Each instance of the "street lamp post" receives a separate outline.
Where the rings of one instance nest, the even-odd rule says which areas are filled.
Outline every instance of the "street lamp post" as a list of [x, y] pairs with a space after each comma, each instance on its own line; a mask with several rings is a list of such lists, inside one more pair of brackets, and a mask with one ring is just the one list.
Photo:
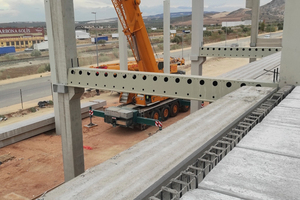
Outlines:
[[[181, 41], [182, 47], [182, 60], [183, 58], [183, 39], [184, 33], [182, 31], [182, 43]], [[182, 17], [182, 26], [184, 24], [183, 21], [183, 14]]]
[[93, 12], [91, 13], [95, 15], [95, 26], [94, 24], [95, 28], [95, 32], [96, 36], [95, 38], [96, 46], [97, 62], [97, 68], [99, 66], [98, 57], [98, 37], [96, 25], [96, 12]]

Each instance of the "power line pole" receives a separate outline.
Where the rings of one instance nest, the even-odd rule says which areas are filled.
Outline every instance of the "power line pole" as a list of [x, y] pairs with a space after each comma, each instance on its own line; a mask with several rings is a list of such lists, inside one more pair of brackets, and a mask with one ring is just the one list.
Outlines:
[[91, 13], [95, 15], [95, 31], [96, 37], [95, 38], [96, 46], [97, 60], [97, 68], [99, 66], [98, 57], [98, 37], [96, 25], [96, 12], [93, 12]]

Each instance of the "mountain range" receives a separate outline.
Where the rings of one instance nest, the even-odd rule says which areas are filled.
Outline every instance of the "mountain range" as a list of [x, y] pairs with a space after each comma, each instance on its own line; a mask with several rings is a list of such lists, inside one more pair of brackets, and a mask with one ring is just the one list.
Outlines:
[[[240, 21], [247, 20], [251, 19], [251, 10], [249, 9], [241, 8], [237, 10], [232, 12], [204, 12], [204, 24], [220, 24], [224, 21]], [[273, 0], [265, 5], [261, 6], [260, 10], [261, 14], [260, 15], [260, 19], [268, 22], [273, 21], [282, 21], [284, 17], [285, 4], [285, 0]], [[176, 12], [171, 14], [171, 25], [191, 25], [191, 18], [192, 12]], [[0, 27], [4, 28], [7, 27], [44, 27], [46, 26], [45, 22], [13, 22], [11, 23], [4, 23], [0, 24]], [[151, 25], [156, 26], [161, 26], [163, 19], [163, 14], [156, 14], [158, 15], [145, 16], [143, 17], [146, 25], [147, 26]], [[109, 18], [111, 19], [97, 20], [97, 23], [102, 24], [107, 24], [112, 25], [116, 27], [117, 18]], [[81, 25], [86, 24], [91, 24], [96, 23], [93, 21], [83, 21], [79, 22], [75, 23]]]

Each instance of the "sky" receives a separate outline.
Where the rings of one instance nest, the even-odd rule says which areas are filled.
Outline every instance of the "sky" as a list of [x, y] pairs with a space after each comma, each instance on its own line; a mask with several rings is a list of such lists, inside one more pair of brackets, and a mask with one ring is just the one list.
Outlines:
[[[44, 0], [0, 0], [0, 23], [13, 22], [19, 21], [17, 22], [40, 21], [45, 21]], [[94, 15], [91, 14], [91, 12], [97, 12], [97, 19], [102, 19], [111, 18], [116, 16], [114, 9], [112, 5], [111, 0], [73, 0], [74, 4], [75, 16], [75, 21], [86, 21], [94, 19]], [[233, 11], [240, 8], [245, 8], [245, 0], [205, 0], [205, 11], [215, 11], [219, 12], [228, 11]], [[158, 14], [161, 14], [163, 11], [163, 0], [141, 0], [141, 4], [140, 6], [143, 16]], [[191, 11], [192, 0], [171, 0], [171, 12], [187, 12]], [[262, 6], [272, 0], [260, 0]]]

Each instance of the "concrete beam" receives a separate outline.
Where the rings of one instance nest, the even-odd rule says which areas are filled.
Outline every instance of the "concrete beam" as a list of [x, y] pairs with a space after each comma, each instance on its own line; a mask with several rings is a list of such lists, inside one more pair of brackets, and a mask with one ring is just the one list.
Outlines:
[[299, 65], [300, 61], [300, 44], [299, 35], [300, 27], [295, 25], [295, 19], [300, 19], [300, 13], [298, 9], [300, 5], [300, 1], [294, 0], [289, 0], [291, 1], [286, 1], [285, 6], [284, 28], [283, 35], [283, 44], [282, 55], [280, 75], [280, 86], [289, 85], [300, 85], [300, 69]]
[[[63, 85], [67, 85], [67, 75], [68, 69], [77, 66], [77, 57], [75, 33], [75, 26], [73, 1], [56, 1], [44, 0], [45, 4], [48, 37], [51, 44], [49, 49], [53, 65], [51, 71], [57, 82], [54, 84]], [[80, 106], [80, 98], [84, 91], [82, 88], [75, 88], [69, 87], [67, 93], [58, 93], [58, 104], [56, 101], [59, 111], [59, 125], [58, 130], [62, 135], [62, 143], [65, 181], [68, 181], [84, 172], [84, 160], [83, 149], [82, 132]]]
[[[46, 132], [55, 129], [55, 126], [54, 113], [50, 113], [45, 115], [34, 118], [16, 123], [7, 126], [1, 127], [0, 134], [0, 148], [4, 147], [9, 145], [29, 138]], [[102, 100], [97, 100], [99, 101], [83, 103], [81, 106], [81, 115], [82, 119], [89, 117], [89, 107], [92, 107], [94, 109], [99, 109], [106, 105], [106, 101]]]
[[164, 73], [170, 74], [170, 0], [165, 0], [164, 3]]
[[[200, 51], [200, 47], [204, 46], [203, 45], [203, 25], [204, 5], [204, 0], [193, 0], [192, 3], [192, 38], [191, 59], [191, 75], [195, 75], [200, 76], [202, 75], [202, 64], [205, 62], [206, 58], [204, 57], [199, 57]], [[190, 112], [192, 113], [200, 109], [201, 107], [202, 102], [200, 101], [196, 101], [192, 100], [191, 103], [191, 107]]]
[[275, 39], [272, 38], [268, 39], [262, 38], [258, 38], [257, 41], [257, 45], [255, 46], [260, 47], [282, 47], [282, 38], [275, 38], [277, 39], [273, 38]]
[[119, 50], [120, 66], [120, 70], [126, 71], [127, 69], [128, 71], [128, 60], [127, 43], [127, 39], [123, 31], [123, 28], [120, 22], [120, 20], [118, 20], [118, 25], [119, 41]]

